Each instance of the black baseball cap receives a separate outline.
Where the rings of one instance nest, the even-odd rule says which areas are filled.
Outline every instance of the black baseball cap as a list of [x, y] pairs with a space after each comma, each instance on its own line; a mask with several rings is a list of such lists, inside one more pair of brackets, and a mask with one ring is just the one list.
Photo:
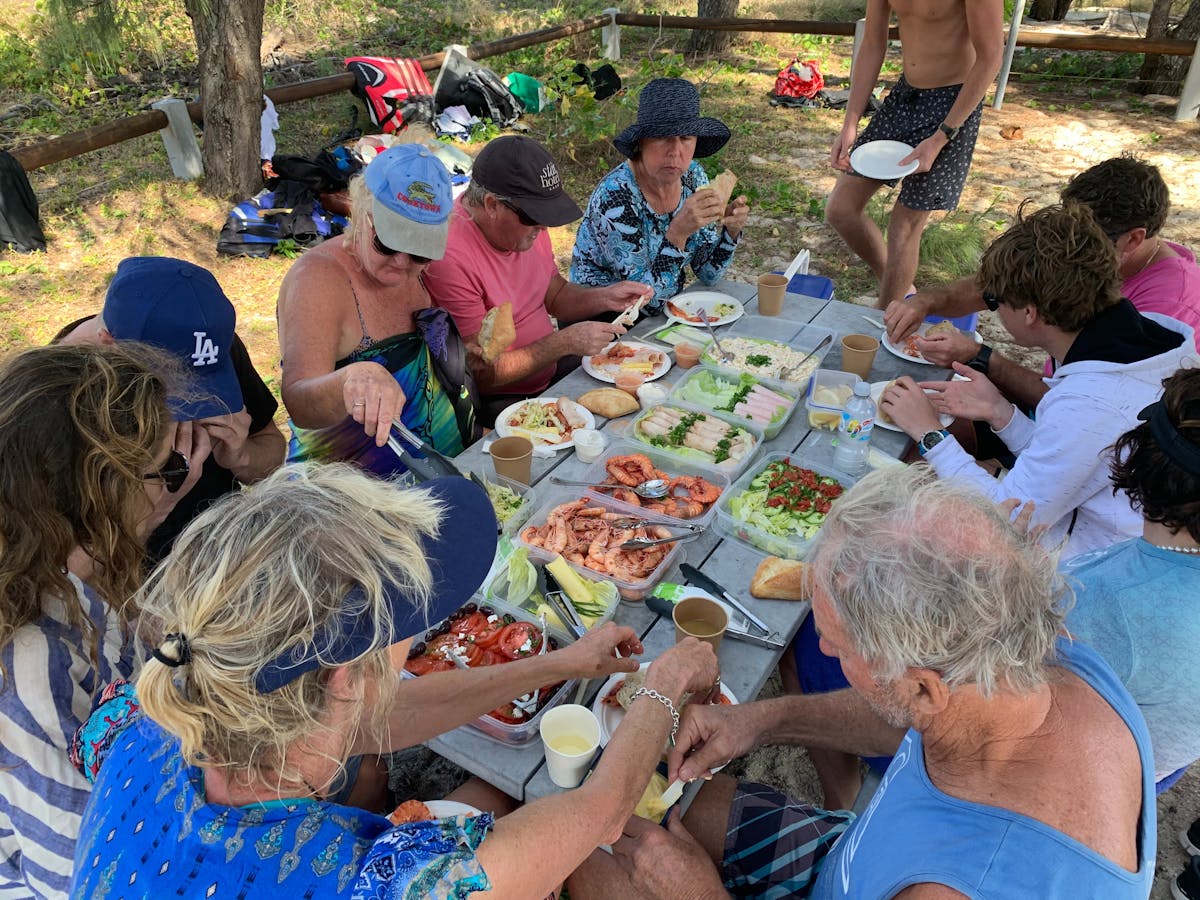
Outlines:
[[506, 199], [536, 223], [548, 227], [562, 226], [581, 218], [582, 211], [563, 189], [561, 177], [554, 159], [541, 144], [525, 136], [509, 135], [497, 138], [488, 143], [475, 159], [472, 170], [472, 179], [488, 191]]

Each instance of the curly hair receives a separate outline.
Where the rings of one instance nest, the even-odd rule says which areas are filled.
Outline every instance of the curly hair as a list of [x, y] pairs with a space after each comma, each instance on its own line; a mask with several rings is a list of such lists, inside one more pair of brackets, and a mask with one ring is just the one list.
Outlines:
[[[369, 724], [382, 739], [397, 681], [388, 655], [393, 615], [384, 587], [395, 586], [426, 604], [434, 579], [420, 541], [440, 528], [444, 507], [424, 490], [402, 490], [344, 464], [286, 466], [243, 492], [227, 495], [191, 522], [137, 598], [144, 617], [139, 632], [184, 635], [190, 654], [183, 668], [171, 668], [155, 658], [146, 661], [137, 684], [145, 714], [181, 740], [181, 753], [190, 763], [223, 769], [234, 779], [273, 787], [300, 779], [288, 759], [290, 748], [331, 732], [327, 714], [333, 700], [351, 701], [359, 715], [369, 701], [374, 715]], [[333, 697], [328, 678], [332, 661], [265, 694], [256, 689], [256, 674], [283, 650], [313, 646], [318, 636], [336, 620], [355, 585], [363, 588], [363, 616], [376, 625], [372, 647], [349, 664], [356, 692], [353, 697]], [[341, 768], [356, 735], [339, 733], [331, 742], [342, 747], [321, 754]]]
[[[67, 575], [68, 557], [76, 547], [88, 552], [96, 567], [88, 582], [128, 623], [132, 615], [128, 601], [144, 577], [145, 549], [138, 525], [149, 510], [142, 476], [154, 468], [156, 454], [168, 436], [171, 419], [166, 401], [177, 381], [175, 363], [159, 352], [129, 341], [115, 345], [55, 345], [27, 350], [8, 360], [0, 371], [0, 647], [7, 646], [21, 627], [36, 622], [43, 614], [43, 598], [75, 596]], [[95, 657], [99, 635], [78, 604], [66, 603], [68, 620], [88, 637], [90, 654]]]
[[[1113, 446], [1114, 459], [1111, 469], [1114, 491], [1125, 490], [1133, 506], [1149, 521], [1161, 524], [1174, 531], [1186, 530], [1194, 540], [1200, 541], [1200, 475], [1189, 473], [1170, 459], [1160, 447], [1148, 422], [1142, 422], [1119, 438]], [[1161, 401], [1171, 423], [1183, 438], [1200, 450], [1200, 368], [1180, 369], [1163, 381], [1164, 390]]]
[[1045, 323], [1071, 333], [1078, 331], [1098, 314], [1120, 301], [1120, 277], [1114, 244], [1105, 236], [1088, 207], [1075, 203], [1049, 206], [1025, 216], [1028, 199], [1020, 206], [1015, 223], [989, 246], [984, 254], [976, 281], [982, 293], [1016, 309], [1034, 306]]
[[1074, 176], [1061, 191], [1062, 201], [1080, 203], [1090, 208], [1103, 231], [1113, 239], [1135, 228], [1145, 228], [1147, 237], [1155, 236], [1163, 227], [1170, 209], [1169, 190], [1158, 168], [1132, 154], [1127, 154], [1104, 161]]
[[996, 505], [968, 484], [938, 479], [925, 463], [870, 473], [844, 494], [832, 508], [810, 553], [816, 582], [838, 614], [853, 645], [879, 679], [892, 682], [913, 666], [937, 670], [949, 687], [973, 684], [984, 698], [999, 690], [1026, 693], [1046, 682], [1046, 663], [1054, 658], [1054, 643], [1070, 602], [1070, 592], [1049, 554], [1027, 535], [1017, 534]]

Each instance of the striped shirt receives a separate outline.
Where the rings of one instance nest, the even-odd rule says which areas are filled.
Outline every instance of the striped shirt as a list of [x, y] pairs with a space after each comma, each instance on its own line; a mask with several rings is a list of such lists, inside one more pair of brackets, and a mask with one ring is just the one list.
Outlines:
[[[138, 659], [133, 641], [125, 640], [115, 614], [104, 601], [71, 574], [76, 594], [65, 601], [55, 596], [43, 599], [43, 616], [38, 622], [22, 627], [0, 653], [7, 679], [0, 677], [0, 900], [66, 897], [71, 879], [76, 838], [89, 793], [89, 784], [70, 762], [67, 751], [74, 733], [91, 713], [93, 698], [108, 681], [131, 678]], [[95, 670], [80, 629], [67, 623], [66, 602], [79, 603], [101, 637], [99, 672]]]

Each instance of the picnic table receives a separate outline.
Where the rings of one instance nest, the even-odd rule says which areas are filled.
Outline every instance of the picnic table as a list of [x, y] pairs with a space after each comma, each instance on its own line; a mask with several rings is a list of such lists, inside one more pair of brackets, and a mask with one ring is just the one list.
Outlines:
[[[561, 790], [552, 784], [546, 771], [540, 740], [517, 748], [503, 745], [466, 726], [427, 742], [434, 751], [520, 800], [527, 801]], [[807, 602], [758, 600], [749, 596], [749, 576], [765, 554], [737, 540], [725, 539], [711, 526], [702, 537], [687, 543], [678, 563], [688, 562], [719, 583], [750, 608], [788, 644], [810, 609]], [[841, 360], [840, 336], [851, 333], [876, 333], [862, 318], [865, 313], [881, 320], [882, 312], [843, 302], [788, 293], [780, 319], [817, 325], [833, 331], [837, 336], [821, 367], [839, 369]], [[783, 653], [726, 638], [719, 651], [723, 684], [743, 703], [756, 699]], [[833, 446], [830, 433], [811, 430], [802, 404], [776, 438], [763, 443], [763, 452], [796, 452], [803, 463], [832, 465]], [[674, 624], [650, 611], [643, 603], [620, 603], [614, 620], [635, 630], [646, 647], [642, 658], [650, 661], [674, 643]], [[872, 381], [893, 379], [905, 373], [924, 380], [948, 378], [947, 370], [902, 360], [880, 347], [871, 372]], [[549, 457], [534, 455], [531, 482], [537, 488], [552, 472], [566, 479], [581, 480], [588, 468], [572, 451], [560, 451]], [[598, 386], [598, 382], [579, 368], [546, 390], [545, 395], [575, 397]], [[890, 456], [900, 458], [911, 443], [905, 434], [875, 429], [871, 446]], [[756, 286], [724, 281], [714, 288], [744, 302], [747, 315], [757, 315]], [[480, 441], [463, 452], [456, 460], [462, 469], [488, 473], [492, 467]], [[632, 417], [606, 421], [597, 415], [597, 427], [611, 439], [623, 433]], [[637, 339], [665, 324], [658, 317], [640, 321], [629, 335]], [[657, 382], [669, 390], [682, 376], [684, 371], [675, 366]], [[664, 582], [685, 583], [676, 563], [664, 576]], [[591, 704], [602, 683], [594, 680], [580, 702]], [[551, 492], [569, 491], [546, 483], [536, 502]]]

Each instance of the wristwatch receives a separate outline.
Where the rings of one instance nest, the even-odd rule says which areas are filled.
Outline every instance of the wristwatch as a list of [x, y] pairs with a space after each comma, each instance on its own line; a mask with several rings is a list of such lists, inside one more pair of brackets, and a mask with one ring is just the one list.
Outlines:
[[987, 345], [981, 343], [977, 353], [967, 364], [968, 367], [985, 375], [989, 374], [990, 360], [992, 349]]
[[947, 430], [944, 429], [936, 431], [932, 431], [925, 433], [917, 443], [918, 452], [923, 457], [930, 451], [944, 440], [950, 436]]
[[939, 127], [941, 131], [946, 137], [948, 142], [952, 142], [956, 137], [962, 126], [952, 126], [943, 121]]

